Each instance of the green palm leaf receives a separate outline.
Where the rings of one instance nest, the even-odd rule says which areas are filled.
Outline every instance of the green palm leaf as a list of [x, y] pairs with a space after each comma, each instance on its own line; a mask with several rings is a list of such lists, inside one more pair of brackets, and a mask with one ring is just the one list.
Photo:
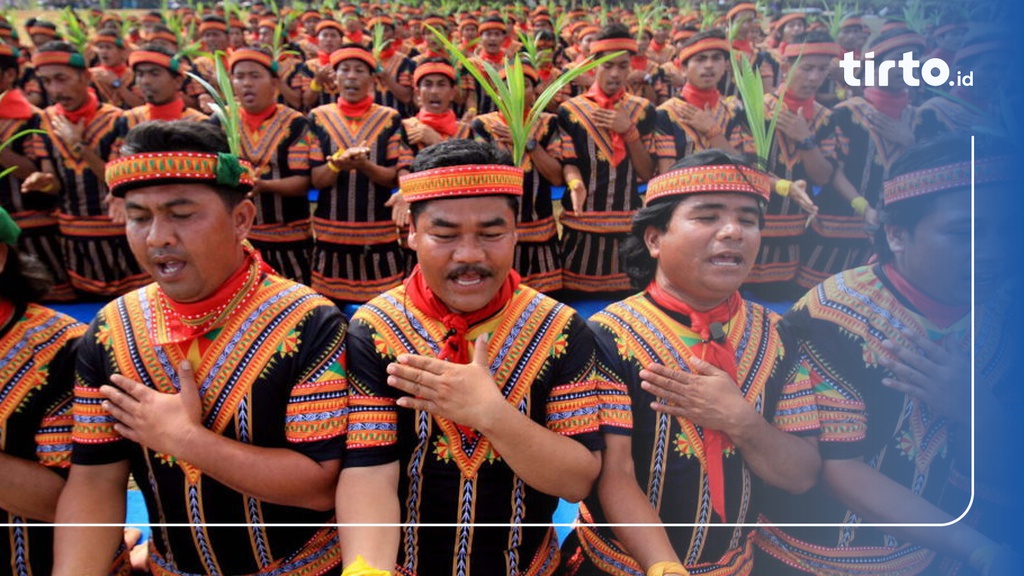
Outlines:
[[186, 73], [200, 84], [214, 100], [210, 106], [224, 130], [227, 137], [231, 153], [242, 158], [240, 141], [241, 133], [241, 118], [238, 103], [234, 94], [229, 73], [224, 62], [224, 54], [221, 50], [214, 55], [216, 65], [216, 77], [219, 90], [200, 76], [191, 72]]
[[[0, 152], [6, 149], [17, 140], [26, 136], [33, 134], [45, 135], [48, 132], [38, 129], [27, 129], [18, 132], [0, 143]], [[2, 171], [0, 174], [0, 179], [2, 179], [11, 173], [17, 170], [18, 166], [10, 166]]]

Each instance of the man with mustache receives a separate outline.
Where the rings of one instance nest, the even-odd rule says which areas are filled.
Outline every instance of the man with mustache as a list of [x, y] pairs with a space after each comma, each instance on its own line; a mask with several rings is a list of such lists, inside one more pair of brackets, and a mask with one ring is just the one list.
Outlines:
[[411, 153], [405, 143], [401, 117], [397, 111], [374, 103], [373, 89], [376, 63], [370, 51], [358, 44], [348, 44], [331, 54], [329, 66], [335, 71], [334, 81], [339, 91], [338, 102], [318, 107], [311, 114], [312, 141], [310, 155], [312, 183], [320, 192], [313, 220], [314, 242], [311, 286], [337, 303], [362, 303], [400, 282], [405, 270], [404, 257], [390, 212], [389, 204], [399, 171], [411, 162]]
[[[558, 567], [558, 548], [554, 528], [522, 525], [549, 522], [559, 497], [576, 502], [589, 493], [599, 468], [598, 397], [592, 336], [574, 311], [522, 284], [512, 266], [515, 251], [517, 203], [523, 192], [522, 169], [510, 166], [511, 157], [489, 145], [467, 140], [446, 140], [421, 152], [400, 187], [411, 207], [410, 243], [420, 264], [403, 284], [371, 300], [355, 314], [347, 341], [352, 396], [346, 464], [339, 482], [336, 501], [340, 523], [466, 523], [458, 528], [339, 527], [347, 574], [384, 574], [397, 568], [397, 573], [428, 575], [462, 573], [470, 575], [554, 574]], [[481, 523], [501, 523], [509, 527], [480, 527]], [[359, 572], [373, 568], [386, 572]]]
[[[177, 574], [285, 574], [306, 570], [318, 574], [339, 574], [341, 560], [335, 531], [330, 523], [346, 425], [347, 388], [344, 367], [344, 318], [334, 305], [308, 288], [275, 275], [246, 240], [256, 209], [246, 196], [255, 182], [249, 165], [230, 153], [222, 129], [207, 123], [176, 121], [145, 123], [128, 133], [121, 158], [110, 163], [107, 177], [112, 193], [126, 201], [128, 243], [155, 281], [112, 302], [98, 313], [80, 347], [77, 367], [71, 471], [57, 506], [57, 523], [114, 523], [108, 528], [63, 526], [57, 529], [54, 575], [104, 574], [121, 535], [128, 472], [138, 479], [153, 524], [184, 524], [188, 527], [155, 527], [149, 556], [154, 572]], [[273, 524], [307, 524], [313, 527], [277, 527]]]
[[[622, 387], [622, 395], [605, 401], [632, 413], [632, 422], [617, 422], [606, 431], [601, 474], [596, 490], [581, 508], [581, 523], [638, 524], [642, 526], [580, 526], [564, 545], [567, 573], [576, 576], [603, 574], [685, 576], [691, 572], [735, 576], [752, 574], [753, 543], [747, 530], [714, 524], [754, 522], [763, 483], [798, 493], [813, 487], [820, 464], [815, 442], [819, 422], [807, 382], [790, 383], [794, 345], [779, 326], [780, 316], [766, 308], [742, 298], [739, 290], [752, 266], [759, 246], [765, 205], [771, 192], [771, 176], [720, 150], [705, 150], [680, 160], [671, 171], [650, 181], [644, 207], [638, 211], [622, 251], [627, 273], [640, 293], [608, 306], [589, 320], [598, 346], [598, 365]], [[699, 526], [658, 526], [691, 523]]]
[[137, 264], [127, 244], [122, 223], [114, 221], [108, 213], [105, 165], [115, 138], [114, 126], [123, 111], [109, 104], [100, 103], [94, 91], [89, 88], [90, 77], [84, 58], [72, 45], [62, 42], [52, 42], [42, 46], [32, 59], [36, 73], [54, 104], [43, 111], [41, 126], [46, 135], [33, 135], [33, 156], [40, 161], [49, 160], [59, 167], [56, 172], [34, 172], [22, 182], [22, 192], [39, 192], [58, 195], [60, 204], [57, 216], [62, 237], [65, 265], [71, 286], [82, 296], [90, 298], [108, 298], [127, 292], [148, 282], [148, 277]]
[[242, 155], [253, 167], [257, 177], [251, 196], [257, 209], [255, 223], [248, 237], [269, 265], [282, 276], [308, 285], [310, 281], [310, 255], [312, 244], [309, 215], [310, 208], [307, 196], [310, 185], [308, 120], [298, 112], [277, 102], [278, 64], [268, 50], [261, 48], [243, 48], [233, 52], [229, 58], [230, 73], [234, 92], [240, 104], [241, 130], [240, 138]]

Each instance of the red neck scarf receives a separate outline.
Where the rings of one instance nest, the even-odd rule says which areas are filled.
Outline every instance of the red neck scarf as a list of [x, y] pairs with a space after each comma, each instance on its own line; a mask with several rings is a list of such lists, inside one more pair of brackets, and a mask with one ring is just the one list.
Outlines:
[[34, 113], [34, 108], [20, 89], [12, 88], [0, 94], [0, 119], [9, 119], [24, 120], [32, 117]]
[[127, 64], [122, 64], [115, 66], [107, 66], [101, 64], [100, 68], [113, 74], [118, 78], [122, 77], [127, 69]]
[[554, 67], [549, 65], [538, 69], [538, 75], [542, 82], [545, 83], [550, 79], [554, 71]]
[[732, 47], [737, 50], [741, 51], [749, 55], [753, 55], [755, 53], [753, 45], [751, 41], [747, 40], [733, 40]]
[[636, 55], [631, 57], [631, 66], [633, 70], [647, 70], [648, 59], [646, 55]]
[[69, 111], [64, 108], [60, 103], [56, 104], [55, 108], [58, 114], [65, 117], [71, 124], [76, 124], [84, 119], [87, 124], [90, 121], [97, 111], [100, 105], [98, 98], [93, 89], [89, 88], [86, 101], [77, 110]]
[[446, 55], [439, 52], [435, 52], [429, 48], [422, 52], [424, 59], [429, 58], [447, 58]]
[[786, 89], [783, 99], [787, 109], [795, 113], [802, 114], [805, 119], [809, 122], [814, 118], [814, 107], [815, 101], [813, 96], [806, 99], [798, 99], [793, 95], [791, 90]]
[[876, 87], [867, 87], [864, 91], [864, 99], [868, 102], [877, 110], [894, 119], [899, 119], [909, 103], [909, 92], [905, 90], [898, 92], [887, 91]]
[[[614, 110], [616, 105], [625, 95], [625, 91], [621, 90], [615, 95], [610, 97], [604, 94], [596, 81], [586, 92], [586, 97], [598, 104], [600, 108], [607, 110]], [[613, 131], [609, 131], [613, 154], [611, 159], [613, 166], [617, 166], [626, 158], [626, 147], [622, 135]]]
[[720, 97], [719, 91], [714, 87], [706, 89], [701, 89], [697, 88], [688, 82], [683, 87], [681, 94], [682, 99], [701, 110], [708, 109], [714, 109], [718, 104]]
[[926, 318], [935, 325], [945, 329], [957, 322], [970, 312], [970, 306], [950, 306], [937, 301], [914, 286], [896, 270], [892, 263], [883, 265], [884, 272], [896, 290], [909, 301]]
[[[721, 330], [739, 310], [742, 305], [742, 300], [738, 292], [733, 293], [727, 300], [710, 310], [701, 312], [694, 310], [687, 304], [669, 293], [653, 280], [647, 288], [647, 293], [656, 304], [664, 309], [687, 316], [690, 320], [690, 329], [698, 334], [703, 341], [690, 348], [692, 353], [703, 360], [724, 371], [737, 382], [737, 367], [735, 361], [736, 352], [725, 339], [721, 341], [711, 340], [712, 325], [718, 324]], [[726, 521], [723, 452], [727, 439], [722, 431], [703, 429], [704, 443], [712, 506], [724, 523]]]
[[665, 48], [665, 44], [660, 44], [653, 40], [649, 43], [649, 50], [658, 53], [662, 52]]
[[14, 303], [0, 297], [0, 329], [2, 329], [8, 325], [12, 319], [15, 312], [15, 308]]
[[362, 30], [355, 30], [357, 31], [345, 35], [345, 39], [353, 43], [357, 43], [362, 44], [364, 37]]
[[317, 57], [318, 63], [324, 66], [330, 66], [330, 53], [323, 50], [318, 50]]
[[264, 273], [273, 273], [272, 269], [264, 263], [258, 253], [249, 246], [245, 246], [246, 256], [241, 266], [212, 294], [199, 302], [185, 303], [176, 302], [158, 289], [166, 316], [166, 335], [153, 335], [154, 341], [159, 344], [177, 344], [186, 343], [209, 332], [218, 326], [252, 295]]
[[780, 54], [784, 54], [785, 50], [789, 43], [784, 41], [780, 41], [777, 47], [778, 53]]
[[470, 328], [490, 318], [503, 309], [511, 299], [521, 279], [516, 270], [511, 270], [492, 301], [479, 310], [466, 314], [451, 312], [446, 304], [431, 291], [418, 264], [408, 279], [403, 282], [411, 304], [435, 320], [440, 320], [448, 331], [438, 359], [464, 364], [470, 362], [470, 357], [467, 336]]
[[158, 104], [147, 103], [148, 115], [148, 120], [172, 121], [181, 119], [185, 106], [184, 99], [179, 96], [166, 104]]
[[271, 103], [267, 108], [262, 111], [255, 113], [251, 113], [240, 107], [240, 115], [249, 132], [256, 132], [263, 123], [268, 119], [273, 116], [277, 109], [276, 103]]
[[350, 103], [343, 98], [339, 98], [338, 102], [338, 106], [343, 116], [350, 119], [358, 119], [362, 118], [374, 103], [374, 99], [373, 95], [368, 95], [357, 103]]
[[482, 50], [480, 55], [481, 59], [494, 65], [499, 66], [503, 66], [505, 59], [505, 54], [501, 52], [494, 54], [489, 53], [485, 50]]
[[388, 46], [388, 47], [380, 52], [380, 58], [379, 58], [382, 63], [387, 61], [396, 54], [397, 48], [394, 44], [393, 40]]
[[440, 134], [450, 137], [455, 135], [458, 130], [458, 122], [454, 112], [450, 109], [444, 113], [440, 114], [431, 113], [422, 108], [417, 114], [416, 118]]

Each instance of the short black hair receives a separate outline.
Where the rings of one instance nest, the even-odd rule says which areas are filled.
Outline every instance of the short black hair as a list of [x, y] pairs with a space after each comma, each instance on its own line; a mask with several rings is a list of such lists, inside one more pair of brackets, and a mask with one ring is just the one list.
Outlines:
[[[415, 173], [437, 168], [467, 165], [499, 165], [514, 166], [512, 156], [508, 152], [497, 147], [494, 144], [463, 139], [451, 139], [425, 148], [417, 154], [411, 166], [410, 172]], [[429, 202], [429, 201], [411, 203], [410, 209], [413, 224]], [[509, 205], [514, 214], [518, 215], [519, 209], [519, 199], [514, 196], [506, 196], [509, 201]]]
[[[919, 171], [970, 161], [970, 139], [964, 135], [947, 134], [923, 141], [909, 148], [895, 160], [889, 172], [888, 179]], [[936, 201], [950, 191], [945, 192], [931, 193], [901, 201], [891, 206], [886, 206], [883, 201], [877, 209], [879, 225], [873, 230], [874, 250], [879, 262], [883, 264], [893, 261], [894, 255], [889, 247], [884, 225], [903, 227], [912, 235], [920, 222], [933, 211]]]
[[[714, 28], [697, 33], [685, 42], [682, 47], [683, 50], [698, 42], [708, 39], [715, 39], [726, 40], [727, 38], [725, 32], [719, 29]], [[684, 66], [690, 58], [689, 56], [687, 59], [681, 62]], [[729, 55], [728, 52], [724, 50], [722, 51], [728, 59]]]
[[18, 247], [8, 244], [6, 261], [0, 274], [0, 298], [4, 299], [19, 307], [42, 300], [49, 292], [54, 283], [51, 275], [44, 265], [33, 255], [20, 251]]
[[[658, 265], [658, 261], [650, 255], [644, 237], [648, 228], [653, 227], [662, 232], [666, 231], [676, 209], [690, 195], [673, 195], [660, 198], [646, 205], [634, 214], [630, 232], [619, 248], [619, 255], [622, 269], [629, 278], [634, 289], [642, 290], [654, 280]], [[686, 156], [679, 160], [672, 166], [671, 170], [710, 165], [729, 165], [756, 168], [754, 164], [737, 156], [718, 149], [708, 149]], [[759, 199], [759, 225], [763, 230], [765, 202]]]
[[4, 55], [0, 55], [0, 73], [10, 69], [19, 70], [20, 66], [19, 65], [18, 57], [13, 55], [9, 56]]
[[62, 40], [52, 40], [45, 43], [39, 47], [38, 52], [63, 52], [72, 54], [76, 54], [80, 53], [76, 47], [70, 43]]
[[606, 25], [600, 30], [594, 40], [619, 39], [632, 39], [633, 37], [628, 27], [624, 24], [620, 22], [615, 22]]
[[[206, 122], [197, 122], [185, 120], [176, 121], [151, 121], [142, 123], [127, 132], [121, 151], [122, 156], [143, 153], [177, 152], [226, 153], [231, 152], [224, 131], [219, 125]], [[247, 197], [245, 192], [232, 187], [215, 185], [211, 185], [230, 211]]]

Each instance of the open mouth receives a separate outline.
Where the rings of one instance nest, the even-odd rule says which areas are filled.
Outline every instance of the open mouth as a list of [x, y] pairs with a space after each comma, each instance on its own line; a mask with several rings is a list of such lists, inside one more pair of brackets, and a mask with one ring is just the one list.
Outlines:
[[169, 279], [174, 277], [182, 272], [186, 265], [186, 261], [173, 257], [159, 257], [151, 260], [155, 269], [156, 275], [163, 279]]
[[711, 264], [717, 267], [730, 268], [740, 267], [744, 261], [741, 255], [729, 253], [721, 254], [715, 256], [710, 259]]

